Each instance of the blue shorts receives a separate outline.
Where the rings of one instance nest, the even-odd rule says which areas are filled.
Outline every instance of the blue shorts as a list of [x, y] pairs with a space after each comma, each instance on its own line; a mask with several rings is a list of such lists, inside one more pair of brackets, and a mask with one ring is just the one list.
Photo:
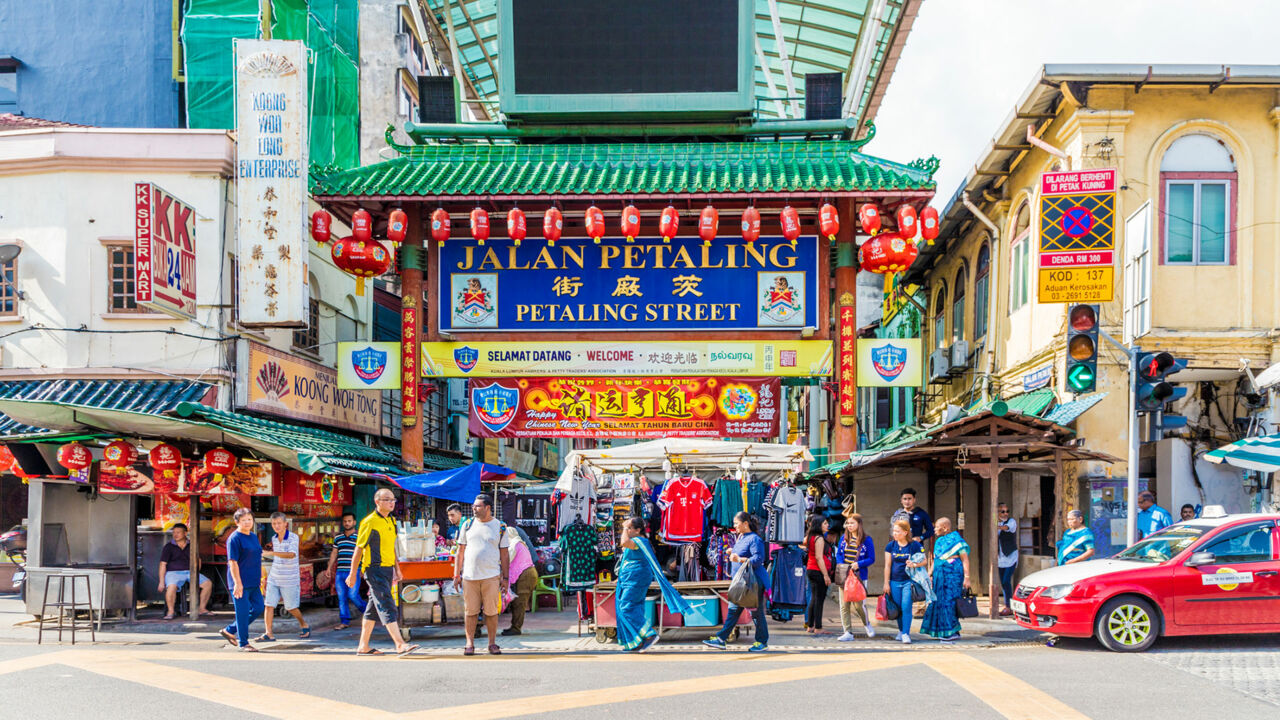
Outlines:
[[[190, 571], [185, 570], [183, 571], [166, 571], [163, 583], [167, 586], [175, 586], [180, 589], [190, 582]], [[203, 585], [211, 581], [202, 574], [198, 574], [199, 584]]]
[[265, 598], [264, 602], [266, 608], [273, 608], [282, 601], [286, 610], [292, 610], [298, 608], [300, 604], [300, 585], [297, 581], [284, 585], [279, 585], [268, 578], [266, 586]]

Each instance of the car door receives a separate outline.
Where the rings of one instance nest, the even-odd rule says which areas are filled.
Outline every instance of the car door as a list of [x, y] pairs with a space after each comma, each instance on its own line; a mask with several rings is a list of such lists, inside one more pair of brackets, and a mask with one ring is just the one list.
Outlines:
[[1213, 552], [1214, 562], [1196, 567], [1189, 567], [1181, 563], [1175, 566], [1173, 575], [1174, 607], [1174, 623], [1185, 626], [1210, 625], [1255, 625], [1278, 624], [1280, 616], [1280, 561], [1277, 557], [1275, 522], [1268, 520], [1245, 523], [1225, 528], [1208, 537], [1193, 549], [1193, 553]]

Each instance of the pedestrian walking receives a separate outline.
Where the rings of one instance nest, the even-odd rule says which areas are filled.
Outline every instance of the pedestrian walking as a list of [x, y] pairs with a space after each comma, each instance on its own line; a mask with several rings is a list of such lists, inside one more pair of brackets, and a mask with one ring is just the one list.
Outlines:
[[646, 595], [652, 583], [657, 582], [667, 608], [682, 615], [691, 611], [689, 605], [666, 577], [645, 534], [645, 523], [640, 517], [633, 516], [624, 521], [620, 541], [622, 552], [617, 567], [617, 582], [615, 592], [615, 612], [617, 624], [617, 639], [621, 650], [629, 652], [643, 652], [657, 644], [660, 636], [646, 617]]
[[1013, 596], [1013, 580], [1019, 562], [1018, 525], [1016, 519], [1012, 518], [1010, 510], [1006, 503], [998, 503], [998, 548], [997, 561], [1001, 586], [1003, 593], [1004, 606], [999, 613], [1003, 616], [1013, 615], [1009, 602]]
[[[397, 526], [390, 514], [394, 508], [396, 500], [390, 489], [382, 488], [374, 493], [375, 510], [361, 521], [357, 535], [356, 546], [352, 559], [352, 568], [359, 568], [369, 587], [369, 600], [364, 609], [360, 638], [356, 654], [363, 656], [384, 654], [370, 646], [371, 637], [377, 621], [381, 621], [394, 643], [396, 654], [403, 657], [420, 646], [406, 643], [401, 634], [392, 587], [402, 580], [396, 550]], [[347, 574], [346, 583], [348, 588], [356, 589], [360, 572]]]
[[462, 587], [466, 617], [464, 655], [470, 656], [475, 654], [474, 640], [481, 611], [483, 612], [489, 643], [488, 652], [493, 655], [502, 654], [497, 642], [497, 620], [502, 608], [502, 599], [508, 589], [508, 575], [510, 568], [509, 541], [505, 535], [506, 525], [492, 516], [492, 498], [485, 493], [477, 496], [473, 504], [474, 517], [464, 522], [459, 528], [457, 539], [459, 547], [456, 561], [454, 583]]
[[917, 505], [915, 488], [907, 487], [900, 492], [900, 501], [901, 507], [891, 516], [891, 524], [901, 520], [906, 520], [910, 527], [910, 538], [922, 544], [933, 536], [933, 522], [928, 512]]
[[[735, 577], [744, 563], [749, 563], [758, 584], [758, 593], [755, 607], [751, 611], [755, 629], [754, 643], [748, 648], [748, 652], [763, 652], [767, 650], [769, 637], [766, 616], [764, 589], [770, 585], [769, 578], [764, 566], [767, 559], [767, 548], [759, 534], [758, 519], [746, 511], [735, 514], [733, 522], [733, 530], [738, 536], [729, 557], [731, 565], [731, 577]], [[725, 621], [720, 631], [703, 644], [724, 650], [729, 636], [740, 621], [744, 608], [729, 602]]]
[[822, 625], [822, 618], [827, 590], [832, 581], [832, 567], [828, 564], [825, 537], [829, 524], [824, 516], [813, 516], [809, 522], [805, 543], [807, 553], [806, 572], [810, 592], [806, 617], [806, 633], [817, 635], [825, 635]]
[[923, 552], [923, 546], [919, 541], [912, 539], [910, 522], [904, 520], [899, 520], [893, 524], [891, 531], [893, 540], [886, 545], [884, 556], [884, 583], [890, 602], [899, 609], [897, 639], [904, 644], [911, 644], [910, 631], [912, 618], [913, 586], [909, 571], [923, 564], [911, 560], [914, 554]]
[[954, 531], [951, 521], [943, 516], [935, 522], [935, 537], [932, 571], [934, 598], [926, 607], [920, 632], [948, 643], [960, 638], [961, 627], [956, 609], [956, 602], [970, 586], [969, 546], [960, 534]]
[[236, 531], [231, 534], [226, 542], [228, 566], [227, 573], [235, 615], [235, 620], [219, 632], [230, 643], [242, 651], [258, 652], [249, 642], [249, 626], [263, 611], [263, 596], [261, 590], [261, 576], [262, 548], [255, 530], [255, 522], [251, 511], [247, 508], [239, 508], [234, 514], [233, 518], [236, 524]]
[[509, 572], [507, 576], [510, 589], [514, 596], [510, 601], [511, 615], [511, 625], [501, 632], [503, 636], [517, 636], [522, 634], [524, 618], [531, 606], [533, 593], [539, 580], [539, 576], [531, 555], [529, 547], [521, 538], [516, 528], [509, 526], [506, 530], [510, 560]]
[[[351, 621], [351, 607], [354, 606], [358, 613], [364, 609], [359, 597], [360, 567], [351, 565], [357, 542], [357, 522], [354, 514], [346, 511], [341, 518], [342, 530], [338, 535], [334, 536], [327, 571], [333, 582], [338, 601], [339, 623], [334, 629], [339, 630], [349, 628]], [[356, 577], [354, 585], [349, 586], [346, 582], [348, 573], [354, 573]]]
[[875, 561], [875, 549], [873, 540], [863, 531], [863, 517], [857, 513], [850, 513], [846, 518], [843, 532], [836, 550], [836, 566], [837, 570], [835, 580], [838, 587], [840, 612], [843, 634], [838, 640], [844, 642], [854, 641], [852, 616], [856, 614], [863, 626], [868, 637], [875, 637], [875, 630], [870, 621], [863, 600], [851, 601], [846, 598], [845, 589], [849, 573], [853, 573], [863, 585], [864, 589], [868, 578], [868, 569]]
[[1072, 509], [1067, 515], [1067, 521], [1068, 529], [1056, 544], [1058, 565], [1073, 564], [1086, 561], [1095, 555], [1095, 538], [1090, 529], [1085, 526], [1082, 511]]
[[297, 620], [301, 628], [299, 637], [305, 639], [310, 637], [310, 628], [299, 609], [300, 603], [299, 541], [296, 533], [290, 532], [287, 514], [275, 511], [270, 517], [274, 534], [271, 550], [264, 550], [263, 555], [273, 559], [267, 580], [265, 596], [264, 633], [255, 639], [260, 642], [274, 642], [273, 622], [276, 605], [283, 603], [285, 610]]

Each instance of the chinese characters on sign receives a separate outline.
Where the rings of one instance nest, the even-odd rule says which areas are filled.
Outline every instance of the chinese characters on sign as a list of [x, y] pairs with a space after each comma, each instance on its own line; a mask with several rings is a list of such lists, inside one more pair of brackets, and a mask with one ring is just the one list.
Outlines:
[[248, 326], [305, 326], [308, 301], [304, 220], [307, 210], [307, 51], [300, 41], [235, 40], [237, 158], [236, 173], [238, 293], [239, 323]]
[[663, 437], [774, 437], [778, 433], [781, 384], [779, 378], [674, 378], [546, 378], [473, 380], [470, 389], [470, 433], [478, 437], [658, 438]]
[[1039, 280], [1038, 303], [1109, 302], [1113, 297], [1117, 169], [1105, 169], [1049, 173], [1041, 174]]
[[381, 392], [376, 390], [351, 390], [339, 388], [336, 370], [286, 354], [264, 345], [249, 342], [240, 344], [238, 366], [247, 369], [237, 384], [237, 406], [274, 415], [377, 435], [381, 435]]
[[402, 301], [401, 383], [402, 395], [402, 427], [412, 427], [417, 423], [419, 370], [418, 361], [420, 345], [418, 341], [418, 308], [415, 298], [409, 297]]
[[196, 216], [193, 208], [152, 183], [135, 183], [135, 301], [139, 304], [180, 318], [193, 319], [196, 311], [196, 257], [195, 252]]
[[838, 392], [838, 413], [841, 425], [848, 427], [856, 425], [857, 397], [857, 385], [855, 377], [856, 337], [856, 315], [853, 296], [846, 292], [839, 299], [836, 345], [837, 343], [839, 363], [837, 372]]
[[715, 342], [675, 341], [601, 342], [579, 341], [539, 342], [423, 342], [422, 375], [430, 377], [594, 376], [705, 375], [723, 376], [764, 375], [780, 377], [830, 376], [832, 369], [832, 343], [820, 340], [780, 340], [776, 341], [731, 341]]

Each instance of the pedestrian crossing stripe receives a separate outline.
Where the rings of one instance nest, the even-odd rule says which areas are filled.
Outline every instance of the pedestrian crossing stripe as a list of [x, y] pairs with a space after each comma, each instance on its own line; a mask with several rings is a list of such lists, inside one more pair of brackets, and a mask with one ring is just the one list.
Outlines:
[[[1040, 252], [1089, 251], [1114, 250], [1115, 193], [1059, 195], [1041, 197], [1040, 241]], [[1076, 218], [1067, 214], [1076, 208], [1083, 208], [1092, 216], [1092, 222], [1087, 231], [1074, 237], [1065, 230], [1079, 225]], [[1068, 222], [1068, 227], [1064, 229], [1064, 217]]]

